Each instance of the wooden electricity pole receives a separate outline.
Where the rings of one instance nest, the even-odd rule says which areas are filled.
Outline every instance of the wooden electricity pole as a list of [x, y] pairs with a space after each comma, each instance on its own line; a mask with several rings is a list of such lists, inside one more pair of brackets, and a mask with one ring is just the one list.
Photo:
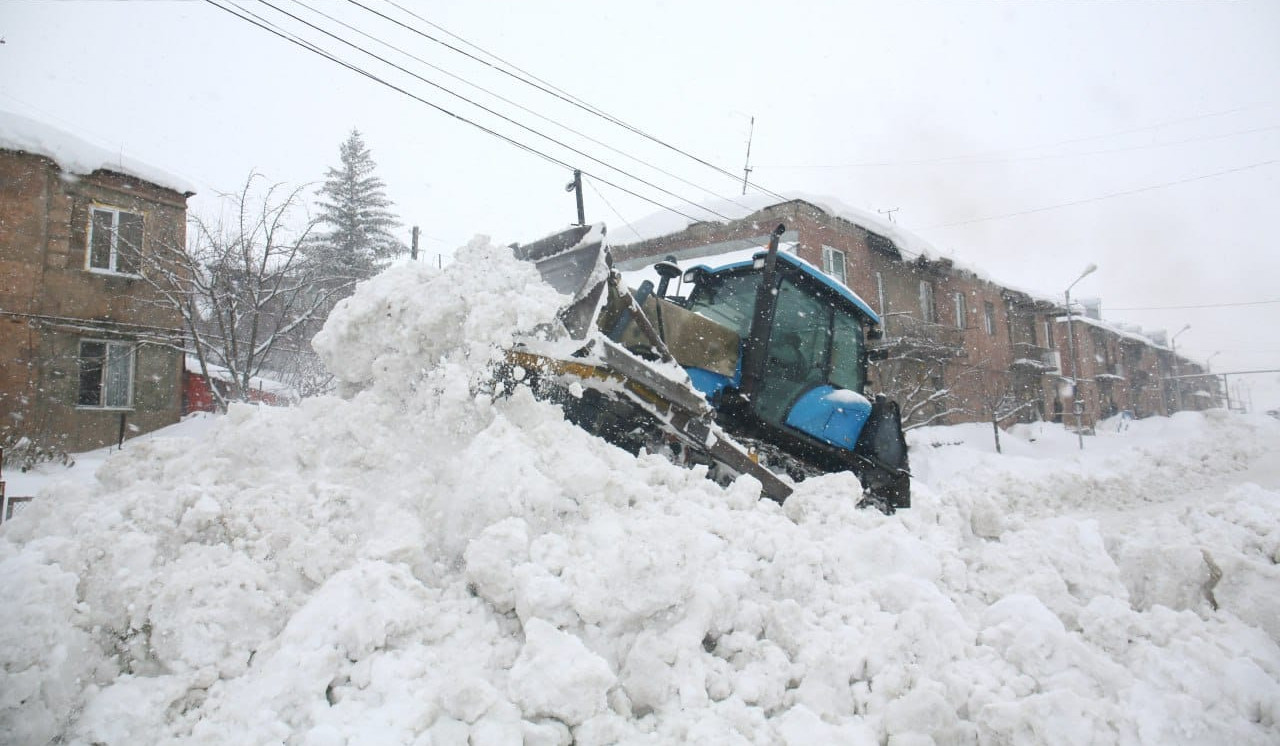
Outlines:
[[581, 174], [582, 171], [575, 169], [573, 173], [573, 181], [566, 185], [565, 191], [573, 191], [576, 195], [577, 219], [576, 225], [585, 225], [585, 218]]

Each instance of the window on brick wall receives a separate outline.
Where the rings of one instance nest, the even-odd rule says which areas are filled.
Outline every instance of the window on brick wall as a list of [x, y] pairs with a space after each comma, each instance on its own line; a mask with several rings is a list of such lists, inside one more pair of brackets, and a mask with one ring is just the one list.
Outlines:
[[846, 279], [845, 256], [844, 252], [828, 246], [823, 246], [823, 271], [838, 280], [839, 282], [847, 284]]
[[79, 348], [79, 380], [77, 405], [81, 407], [114, 408], [130, 408], [132, 403], [134, 368], [134, 343], [98, 340], [81, 340]]
[[922, 320], [928, 323], [936, 323], [937, 319], [937, 311], [934, 298], [934, 289], [932, 283], [925, 281], [921, 281], [919, 285], [920, 307]]
[[143, 217], [138, 214], [111, 208], [93, 207], [90, 211], [90, 223], [88, 235], [87, 268], [92, 271], [112, 272], [136, 275], [140, 272], [143, 231]]
[[1050, 318], [1046, 318], [1043, 322], [1044, 348], [1053, 349], [1056, 347], [1053, 333], [1053, 328], [1054, 321]]
[[990, 302], [984, 302], [984, 329], [988, 335], [994, 336], [996, 327], [996, 317], [994, 304]]
[[966, 328], [966, 301], [964, 293], [957, 291], [954, 295], [955, 321], [956, 327], [962, 329]]
[[888, 313], [883, 275], [881, 272], [877, 271], [874, 273], [878, 300], [878, 305], [877, 309], [880, 315], [883, 316]]

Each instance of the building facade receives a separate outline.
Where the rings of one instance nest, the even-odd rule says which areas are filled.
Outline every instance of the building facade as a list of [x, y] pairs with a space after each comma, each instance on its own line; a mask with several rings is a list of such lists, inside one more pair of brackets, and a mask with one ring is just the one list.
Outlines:
[[125, 437], [176, 422], [180, 415], [183, 365], [181, 316], [161, 303], [144, 276], [149, 256], [159, 244], [181, 245], [185, 241], [186, 200], [192, 193], [103, 167], [79, 174], [59, 163], [59, 156], [77, 146], [63, 143], [50, 154], [9, 141], [0, 141], [0, 351], [0, 441], [15, 445], [23, 439], [48, 452], [76, 452], [112, 444]]
[[795, 254], [847, 285], [881, 315], [887, 358], [872, 365], [871, 386], [899, 402], [907, 426], [996, 420], [1001, 425], [1044, 419], [1076, 426], [1074, 380], [1079, 387], [1080, 425], [1090, 429], [1103, 418], [1124, 412], [1140, 417], [1218, 405], [1211, 391], [1206, 397], [1203, 384], [1179, 405], [1174, 368], [1194, 369], [1194, 363], [1177, 357], [1163, 345], [1132, 330], [1102, 322], [1093, 308], [1088, 315], [1074, 308], [1069, 322], [1063, 305], [1010, 288], [901, 238], [892, 227], [842, 216], [802, 199], [773, 204], [741, 219], [717, 223], [694, 223], [684, 230], [637, 243], [612, 247], [615, 265], [628, 271], [670, 256], [681, 262], [767, 244], [769, 230], [780, 223], [787, 226], [781, 240]]

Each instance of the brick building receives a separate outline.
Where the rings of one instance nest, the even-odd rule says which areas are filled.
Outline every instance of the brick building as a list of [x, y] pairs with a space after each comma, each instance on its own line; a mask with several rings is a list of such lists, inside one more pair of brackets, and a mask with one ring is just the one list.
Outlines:
[[159, 244], [185, 241], [186, 200], [192, 193], [178, 179], [129, 163], [66, 134], [24, 118], [0, 112], [0, 441], [12, 443], [22, 436], [51, 451], [81, 451], [116, 442], [122, 435], [148, 431], [177, 421], [181, 411], [182, 325], [180, 315], [160, 304], [144, 277], [144, 258]]
[[[800, 198], [766, 206], [738, 220], [694, 223], [683, 230], [612, 248], [616, 266], [629, 271], [670, 256], [687, 265], [689, 260], [765, 245], [770, 230], [781, 222], [787, 229], [781, 240], [788, 250], [848, 285], [881, 315], [888, 358], [872, 365], [873, 386], [900, 402], [907, 425], [999, 420], [1002, 424], [1044, 418], [1074, 423], [1069, 348], [1074, 344], [1085, 428], [1102, 418], [1125, 410], [1139, 416], [1164, 415], [1177, 409], [1214, 406], [1217, 401], [1198, 386], [1195, 405], [1179, 405], [1168, 392], [1175, 358], [1161, 343], [1073, 308], [1071, 341], [1067, 335], [1066, 310], [1061, 304], [1005, 287], [974, 270], [961, 267], [895, 226], [851, 211], [835, 212]], [[1179, 358], [1180, 366], [1189, 370], [1195, 365]]]

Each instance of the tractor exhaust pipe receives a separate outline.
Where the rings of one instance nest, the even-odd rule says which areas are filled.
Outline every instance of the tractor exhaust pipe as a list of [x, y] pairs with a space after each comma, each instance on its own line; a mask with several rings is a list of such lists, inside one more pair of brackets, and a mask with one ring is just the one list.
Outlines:
[[786, 228], [784, 224], [779, 224], [771, 233], [764, 261], [763, 272], [757, 289], [754, 311], [748, 336], [744, 345], [742, 378], [740, 391], [745, 398], [750, 399], [758, 392], [763, 380], [767, 344], [772, 328], [777, 306], [776, 267], [779, 241]]

